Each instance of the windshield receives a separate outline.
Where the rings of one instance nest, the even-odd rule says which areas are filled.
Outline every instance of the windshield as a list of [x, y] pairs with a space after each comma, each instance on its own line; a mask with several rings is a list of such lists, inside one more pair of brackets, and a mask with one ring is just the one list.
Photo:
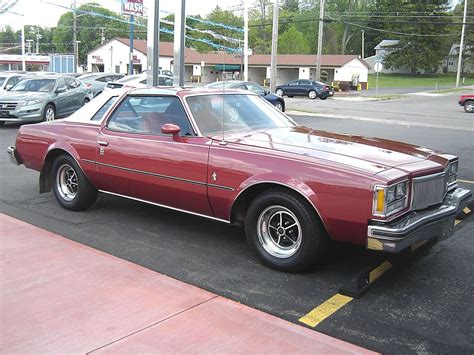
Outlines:
[[0, 86], [2, 86], [5, 81], [6, 77], [0, 77]]
[[261, 129], [265, 129], [283, 127], [293, 127], [297, 125], [289, 119], [283, 114], [258, 96], [253, 95], [233, 94], [208, 94], [210, 95], [189, 96], [186, 101], [197, 124], [202, 134], [205, 135], [221, 132], [223, 128], [227, 131], [232, 131]]
[[55, 85], [55, 79], [28, 79], [30, 80], [25, 80], [21, 81], [10, 90], [13, 91], [21, 91], [42, 92], [48, 92], [53, 90]]

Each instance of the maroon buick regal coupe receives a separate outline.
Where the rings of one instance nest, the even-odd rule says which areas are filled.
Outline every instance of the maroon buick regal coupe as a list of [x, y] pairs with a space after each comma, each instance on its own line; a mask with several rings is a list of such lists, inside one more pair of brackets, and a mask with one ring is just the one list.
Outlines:
[[96, 199], [98, 192], [111, 194], [243, 226], [250, 244], [266, 264], [283, 271], [297, 271], [310, 267], [321, 258], [330, 239], [364, 245], [368, 248], [388, 252], [398, 252], [418, 242], [451, 234], [455, 216], [466, 204], [472, 193], [457, 186], [458, 157], [420, 147], [387, 140], [326, 132], [300, 126], [252, 92], [162, 88], [143, 88], [121, 93], [104, 93], [65, 120], [21, 126], [15, 146], [7, 148], [12, 161], [40, 172], [39, 185], [41, 193], [52, 190], [59, 204], [68, 210], [86, 210]]

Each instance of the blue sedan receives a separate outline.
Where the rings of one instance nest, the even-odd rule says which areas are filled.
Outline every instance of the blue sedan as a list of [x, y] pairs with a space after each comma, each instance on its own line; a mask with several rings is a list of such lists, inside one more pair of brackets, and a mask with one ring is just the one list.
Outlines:
[[285, 102], [283, 98], [270, 92], [259, 85], [253, 82], [245, 81], [240, 81], [236, 80], [234, 81], [221, 81], [212, 83], [204, 86], [210, 88], [229, 88], [238, 89], [249, 90], [254, 92], [268, 101], [272, 104], [278, 109], [283, 112], [285, 111]]

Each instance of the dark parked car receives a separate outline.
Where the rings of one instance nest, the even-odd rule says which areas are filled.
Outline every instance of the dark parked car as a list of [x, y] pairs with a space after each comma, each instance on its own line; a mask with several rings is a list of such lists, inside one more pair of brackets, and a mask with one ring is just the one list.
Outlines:
[[51, 121], [58, 117], [64, 117], [74, 112], [86, 103], [89, 102], [91, 97], [90, 90], [85, 87], [83, 83], [72, 77], [63, 75], [53, 75], [39, 76], [35, 75], [19, 81], [11, 90], [0, 94], [0, 126], [5, 122], [20, 122]]
[[[225, 96], [213, 89], [189, 89], [160, 87], [105, 92], [72, 116], [55, 122], [20, 126], [15, 146], [8, 147], [8, 152], [13, 162], [41, 172], [39, 176], [40, 193], [52, 190], [59, 204], [66, 209], [76, 211], [86, 209], [94, 203], [99, 192], [170, 208], [219, 221], [244, 226], [249, 243], [266, 264], [283, 271], [298, 271], [310, 267], [321, 260], [330, 240], [354, 243], [374, 250], [397, 253], [416, 243], [452, 235], [455, 216], [465, 208], [472, 192], [457, 185], [458, 157], [425, 148], [388, 140], [327, 132], [300, 126], [253, 92], [229, 89]], [[156, 209], [156, 219], [166, 218]], [[103, 200], [99, 208], [106, 208]], [[441, 247], [449, 248], [449, 242]]]
[[465, 111], [465, 112], [472, 113], [474, 112], [474, 94], [463, 94], [465, 95], [461, 95], [459, 101], [459, 105], [463, 106]]
[[115, 81], [120, 79], [124, 77], [124, 74], [106, 73], [90, 73], [88, 74], [84, 74], [77, 78], [79, 80], [84, 83], [86, 87], [90, 89], [94, 97], [100, 94], [108, 82]]
[[285, 110], [285, 103], [284, 99], [280, 96], [276, 95], [265, 89], [256, 83], [247, 81], [239, 81], [221, 81], [212, 83], [204, 86], [210, 88], [222, 88], [225, 84], [225, 88], [241, 89], [245, 90], [249, 90], [254, 92], [268, 101], [281, 111], [284, 112]]
[[281, 97], [285, 95], [289, 97], [298, 96], [307, 96], [311, 99], [314, 99], [318, 97], [323, 100], [327, 99], [326, 98], [334, 95], [333, 87], [327, 84], [322, 82], [303, 79], [298, 79], [276, 87], [276, 94]]

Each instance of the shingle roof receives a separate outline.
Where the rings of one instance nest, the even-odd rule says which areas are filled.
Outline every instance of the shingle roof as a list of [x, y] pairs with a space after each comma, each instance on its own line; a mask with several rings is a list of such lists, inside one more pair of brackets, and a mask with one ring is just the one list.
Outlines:
[[[239, 54], [230, 54], [222, 52], [202, 53], [190, 48], [185, 48], [185, 62], [188, 64], [199, 64], [203, 61], [207, 64], [240, 64], [242, 60]], [[277, 58], [278, 66], [316, 66], [317, 55], [309, 55], [297, 54], [293, 55], [287, 54], [280, 54]], [[341, 67], [354, 59], [357, 59], [368, 68], [370, 68], [367, 63], [356, 55], [322, 55], [321, 60], [321, 66], [326, 68], [337, 67]], [[249, 65], [258, 66], [270, 66], [271, 55], [267, 54], [254, 54], [249, 56]], [[165, 57], [173, 57], [174, 53], [174, 44], [171, 42], [160, 42], [159, 55]], [[134, 40], [134, 49], [146, 55], [147, 53], [147, 46], [145, 40]], [[114, 39], [128, 46], [129, 46], [129, 38], [116, 38]]]

